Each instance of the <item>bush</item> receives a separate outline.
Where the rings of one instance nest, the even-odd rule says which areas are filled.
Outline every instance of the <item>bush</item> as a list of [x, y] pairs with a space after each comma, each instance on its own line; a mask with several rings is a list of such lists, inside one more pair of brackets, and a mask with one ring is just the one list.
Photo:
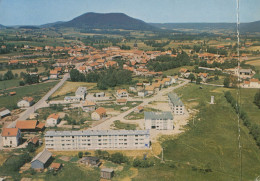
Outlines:
[[152, 161], [147, 160], [143, 160], [136, 158], [133, 162], [133, 166], [135, 167], [146, 168], [150, 167], [154, 165], [154, 162]]
[[24, 81], [20, 81], [19, 84], [20, 86], [24, 86], [25, 85]]
[[81, 158], [83, 157], [83, 152], [78, 152], [78, 157]]
[[128, 158], [121, 153], [117, 152], [117, 153], [112, 154], [110, 160], [111, 161], [118, 164], [125, 163], [128, 161]]

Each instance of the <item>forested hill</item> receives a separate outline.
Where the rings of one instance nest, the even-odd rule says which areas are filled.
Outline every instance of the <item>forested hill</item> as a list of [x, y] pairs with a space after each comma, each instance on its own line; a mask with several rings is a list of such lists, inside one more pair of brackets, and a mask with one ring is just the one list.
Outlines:
[[75, 18], [70, 21], [56, 24], [54, 24], [54, 27], [72, 27], [76, 28], [93, 29], [115, 29], [134, 30], [155, 30], [159, 29], [141, 20], [135, 19], [126, 15], [127, 14], [119, 13], [108, 13], [104, 14], [98, 13], [86, 13], [82, 15]]

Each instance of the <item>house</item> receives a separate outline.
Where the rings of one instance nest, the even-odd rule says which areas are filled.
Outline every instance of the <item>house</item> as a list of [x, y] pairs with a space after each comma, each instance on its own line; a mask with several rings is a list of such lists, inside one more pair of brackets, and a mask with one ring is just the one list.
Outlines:
[[91, 118], [94, 120], [99, 120], [105, 117], [106, 117], [106, 111], [103, 107], [99, 107], [98, 109], [94, 111], [91, 115]]
[[127, 103], [127, 99], [117, 99], [116, 102], [117, 105], [126, 105]]
[[150, 130], [80, 130], [78, 131], [47, 131], [44, 137], [45, 139], [45, 148], [53, 150], [92, 150], [103, 149], [107, 150], [109, 149], [113, 150], [115, 149], [119, 150], [140, 149], [148, 149], [150, 146]]
[[58, 79], [59, 77], [58, 78], [59, 74], [57, 70], [50, 70], [50, 74], [49, 79]]
[[146, 92], [147, 90], [148, 95], [151, 95], [155, 93], [155, 87], [152, 85], [148, 86], [146, 86], [145, 89]]
[[105, 93], [103, 92], [97, 92], [99, 93], [95, 93], [94, 96], [97, 97], [105, 97]]
[[203, 82], [206, 82], [208, 77], [208, 73], [200, 73], [199, 72], [198, 77], [200, 77]]
[[32, 104], [33, 106], [34, 100], [32, 97], [24, 97], [22, 100], [17, 103], [17, 106], [21, 108], [30, 107]]
[[31, 144], [35, 146], [37, 146], [39, 143], [39, 138], [37, 136], [33, 136], [35, 137], [29, 139], [28, 141], [28, 145]]
[[140, 97], [144, 97], [148, 95], [148, 91], [146, 90], [140, 90], [142, 91], [138, 91], [138, 96]]
[[58, 171], [61, 167], [61, 163], [57, 163], [53, 162], [50, 166], [49, 168], [52, 170]]
[[56, 126], [59, 122], [60, 120], [60, 116], [58, 114], [54, 113], [50, 115], [49, 115], [47, 119], [46, 118], [46, 122], [45, 126], [48, 127], [52, 127]]
[[45, 125], [43, 124], [45, 123], [40, 123], [36, 120], [26, 120], [22, 121], [17, 121], [16, 124], [16, 128], [18, 128], [22, 131], [20, 132], [24, 132], [26, 131], [31, 132], [43, 130]]
[[260, 81], [258, 79], [254, 78], [252, 79], [251, 79], [248, 81], [244, 81], [244, 84], [243, 82], [242, 87], [247, 88], [260, 88]]
[[182, 78], [184, 75], [185, 74], [188, 72], [188, 69], [185, 68], [181, 68], [179, 71], [179, 72]]
[[19, 144], [21, 140], [21, 133], [19, 129], [17, 128], [3, 128], [2, 133], [2, 138], [3, 146], [10, 147], [17, 147]]
[[139, 91], [143, 90], [144, 86], [143, 83], [137, 83], [136, 86], [137, 91]]
[[87, 93], [87, 88], [85, 87], [78, 87], [78, 88], [75, 93], [75, 96], [80, 98], [81, 100], [85, 100], [85, 97]]
[[121, 90], [117, 90], [116, 95], [117, 97], [122, 98], [128, 97], [128, 93], [126, 89], [119, 89]]
[[172, 112], [144, 112], [145, 122], [145, 129], [150, 130], [150, 129], [163, 130], [172, 130], [174, 128], [173, 123], [173, 117], [171, 113]]
[[83, 158], [79, 160], [79, 162], [86, 165], [86, 166], [90, 166], [99, 167], [101, 164], [101, 162], [99, 158], [98, 157], [86, 156], [88, 157], [83, 157]]
[[170, 77], [166, 77], [168, 78], [163, 78], [163, 80], [162, 81], [165, 86], [168, 86], [173, 84], [174, 82], [174, 80]]
[[96, 103], [91, 101], [86, 100], [82, 106], [82, 108], [85, 112], [94, 111], [96, 108]]
[[110, 179], [108, 180], [112, 179], [113, 175], [114, 177], [114, 170], [110, 168], [104, 168], [102, 169], [101, 170], [101, 178], [106, 179]]
[[80, 102], [80, 97], [72, 96], [67, 96], [64, 98], [64, 102], [69, 103], [73, 103]]
[[0, 109], [0, 119], [1, 119], [7, 116], [10, 116], [11, 114], [10, 110], [5, 108], [6, 107], [4, 107]]
[[44, 149], [44, 150], [34, 157], [32, 161], [31, 162], [31, 168], [34, 169], [42, 169], [46, 168], [46, 166], [48, 162], [52, 156], [52, 153], [50, 152], [46, 149]]
[[140, 113], [144, 111], [144, 107], [143, 106], [139, 106], [133, 111], [136, 113]]
[[173, 113], [176, 115], [183, 115], [185, 111], [185, 108], [183, 103], [177, 95], [178, 94], [176, 94], [172, 92], [173, 93], [170, 93], [168, 94], [169, 104]]
[[241, 78], [251, 78], [253, 74], [253, 70], [251, 69], [240, 69], [239, 72]]

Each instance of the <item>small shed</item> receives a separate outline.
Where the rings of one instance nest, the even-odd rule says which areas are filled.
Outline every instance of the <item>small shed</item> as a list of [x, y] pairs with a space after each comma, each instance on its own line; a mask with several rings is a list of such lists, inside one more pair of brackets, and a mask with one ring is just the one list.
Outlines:
[[101, 169], [101, 178], [107, 179], [111, 179], [114, 175], [114, 170], [110, 168], [105, 168]]
[[98, 157], [86, 156], [88, 157], [83, 157], [80, 161], [80, 163], [82, 163], [86, 165], [93, 166], [94, 166], [98, 167], [101, 163], [99, 158]]
[[41, 152], [35, 157], [33, 159], [31, 162], [31, 168], [36, 169], [44, 169], [47, 163], [50, 159], [52, 155], [53, 154], [46, 149], [45, 149]]

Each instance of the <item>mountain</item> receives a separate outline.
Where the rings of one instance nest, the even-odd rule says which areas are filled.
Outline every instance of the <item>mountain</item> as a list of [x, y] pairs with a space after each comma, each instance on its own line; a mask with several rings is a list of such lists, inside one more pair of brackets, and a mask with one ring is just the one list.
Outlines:
[[86, 13], [82, 15], [75, 18], [70, 21], [57, 24], [54, 25], [54, 27], [72, 27], [76, 28], [93, 29], [115, 29], [134, 30], [157, 30], [159, 29], [141, 20], [135, 19], [126, 15], [127, 14], [119, 13], [107, 13], [103, 14], [99, 13]]
[[149, 23], [152, 25], [162, 29], [166, 29], [185, 30], [201, 31], [218, 30], [235, 30], [236, 26], [236, 24], [234, 23]]
[[0, 29], [5, 29], [6, 27], [5, 26], [0, 24]]
[[48, 28], [61, 24], [66, 22], [63, 21], [58, 21], [53, 23], [49, 23], [39, 26], [42, 28]]
[[260, 32], [260, 21], [256, 21], [254, 22], [246, 23], [242, 23], [240, 26], [240, 31], [243, 33], [253, 33]]

